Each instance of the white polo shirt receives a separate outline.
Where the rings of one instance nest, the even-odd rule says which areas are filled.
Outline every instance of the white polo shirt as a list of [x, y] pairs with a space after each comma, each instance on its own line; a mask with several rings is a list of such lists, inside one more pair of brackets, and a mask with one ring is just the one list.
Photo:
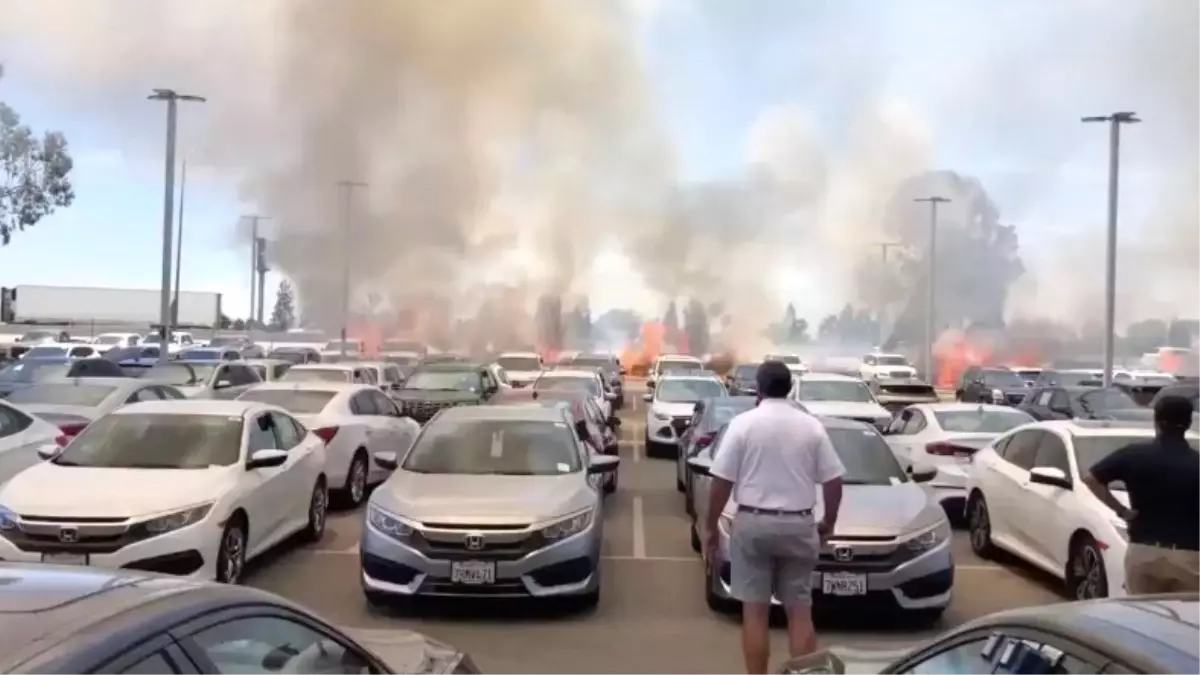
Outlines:
[[756, 408], [736, 416], [729, 424], [719, 445], [711, 470], [712, 475], [734, 483], [732, 499], [740, 505], [771, 510], [801, 511], [815, 508], [818, 485], [842, 476], [845, 470], [823, 425], [816, 418], [784, 399], [764, 399]]

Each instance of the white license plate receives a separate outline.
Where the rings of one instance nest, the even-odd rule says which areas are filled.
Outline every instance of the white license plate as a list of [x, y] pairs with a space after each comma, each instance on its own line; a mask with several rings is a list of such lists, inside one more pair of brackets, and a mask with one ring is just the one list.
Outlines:
[[486, 585], [495, 583], [495, 563], [482, 561], [451, 562], [451, 582], [468, 585]]
[[865, 595], [867, 591], [867, 577], [863, 574], [835, 573], [825, 573], [822, 578], [822, 590], [825, 595], [848, 596]]
[[66, 565], [77, 565], [81, 566], [88, 565], [89, 562], [87, 554], [63, 553], [42, 553], [42, 563]]

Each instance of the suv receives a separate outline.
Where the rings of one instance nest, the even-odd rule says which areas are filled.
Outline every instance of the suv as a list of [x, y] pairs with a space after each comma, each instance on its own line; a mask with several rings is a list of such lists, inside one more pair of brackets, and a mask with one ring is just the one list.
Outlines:
[[992, 367], [970, 366], [964, 371], [955, 394], [958, 401], [972, 403], [985, 403], [1001, 405], [1020, 405], [1030, 391], [1030, 384], [1007, 367]]
[[501, 389], [495, 377], [487, 366], [465, 362], [444, 362], [421, 365], [410, 375], [399, 390], [395, 391], [393, 397], [404, 413], [423, 425], [442, 409], [464, 405], [477, 405], [486, 403]]

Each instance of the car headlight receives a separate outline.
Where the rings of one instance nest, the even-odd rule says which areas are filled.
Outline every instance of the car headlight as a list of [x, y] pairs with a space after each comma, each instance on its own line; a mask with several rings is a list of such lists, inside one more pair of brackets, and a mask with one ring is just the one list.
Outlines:
[[589, 509], [564, 518], [542, 528], [540, 532], [543, 538], [551, 541], [565, 538], [585, 530], [591, 525], [595, 509]]
[[936, 547], [948, 539], [950, 535], [949, 522], [943, 519], [933, 526], [913, 533], [905, 542], [906, 548], [911, 551], [918, 552], [929, 550]]
[[388, 536], [398, 539], [405, 539], [413, 535], [413, 528], [402, 520], [372, 505], [368, 505], [366, 520], [370, 526]]
[[17, 529], [17, 515], [10, 510], [4, 507], [0, 507], [0, 531], [8, 531]]
[[210, 511], [215, 503], [212, 502], [186, 508], [164, 515], [156, 517], [141, 523], [141, 528], [150, 536], [156, 536], [186, 527], [202, 520]]
[[992, 397], [994, 401], [1004, 401], [1004, 396], [1003, 392], [999, 389], [993, 389], [991, 393]]
[[726, 513], [722, 513], [718, 519], [718, 530], [722, 536], [728, 538], [730, 534], [733, 519], [732, 516]]

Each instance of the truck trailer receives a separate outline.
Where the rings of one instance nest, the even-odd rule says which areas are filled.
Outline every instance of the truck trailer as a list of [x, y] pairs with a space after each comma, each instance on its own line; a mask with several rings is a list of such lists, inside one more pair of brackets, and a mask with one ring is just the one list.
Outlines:
[[[86, 287], [65, 287], [34, 285], [20, 285], [10, 288], [0, 288], [0, 322], [15, 324], [38, 324], [65, 325], [89, 323], [130, 324], [158, 324], [160, 317], [160, 291], [155, 289], [125, 289]], [[219, 325], [221, 313], [221, 293], [180, 291], [177, 325], [192, 327], [210, 327]]]

